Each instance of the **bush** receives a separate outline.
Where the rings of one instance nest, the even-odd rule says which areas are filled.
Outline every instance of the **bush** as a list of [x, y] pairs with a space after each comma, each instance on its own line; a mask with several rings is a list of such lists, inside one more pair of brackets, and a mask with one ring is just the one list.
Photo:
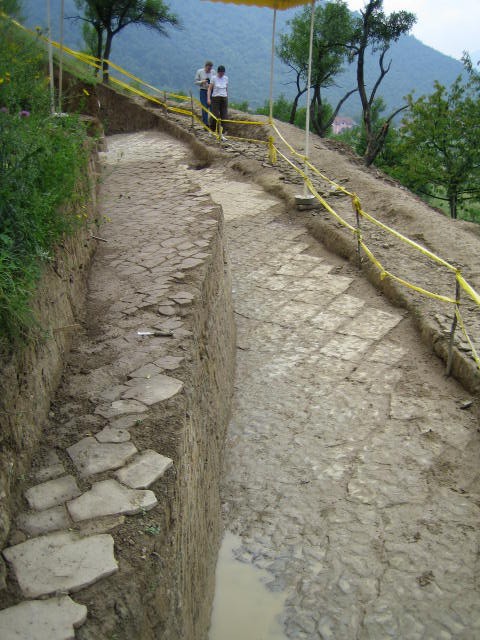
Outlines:
[[43, 264], [51, 258], [56, 244], [64, 235], [73, 231], [82, 220], [72, 212], [72, 207], [61, 206], [72, 200], [79, 177], [86, 167], [87, 153], [84, 128], [76, 116], [52, 116], [50, 112], [49, 83], [45, 73], [44, 53], [39, 43], [25, 36], [5, 20], [0, 20], [0, 347], [15, 346], [30, 337], [35, 324], [30, 305]]

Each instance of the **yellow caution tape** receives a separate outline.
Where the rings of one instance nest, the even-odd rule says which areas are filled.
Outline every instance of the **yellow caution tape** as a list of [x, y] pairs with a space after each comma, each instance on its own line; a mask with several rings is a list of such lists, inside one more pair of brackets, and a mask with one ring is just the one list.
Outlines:
[[456, 300], [452, 298], [431, 292], [419, 286], [413, 284], [397, 276], [386, 270], [383, 266], [368, 248], [362, 240], [360, 243], [363, 249], [370, 260], [380, 271], [380, 277], [382, 280], [388, 277], [396, 281], [406, 287], [433, 299], [452, 304], [457, 304]]
[[429, 257], [434, 261], [452, 271], [456, 272], [457, 268], [452, 265], [438, 256], [421, 245], [411, 240], [407, 237], [384, 224], [373, 217], [361, 209], [359, 212], [363, 217], [371, 222], [404, 242], [414, 248], [421, 253]]
[[480, 297], [478, 293], [473, 289], [463, 277], [459, 271], [457, 271], [456, 278], [459, 284], [462, 288], [477, 305], [480, 305]]

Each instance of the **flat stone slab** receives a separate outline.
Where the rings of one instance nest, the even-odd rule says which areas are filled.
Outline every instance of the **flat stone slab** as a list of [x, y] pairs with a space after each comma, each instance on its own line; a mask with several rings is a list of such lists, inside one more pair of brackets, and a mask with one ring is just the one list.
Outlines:
[[116, 478], [121, 482], [134, 489], [142, 489], [147, 488], [157, 480], [164, 475], [165, 471], [173, 465], [173, 461], [169, 458], [164, 456], [153, 450], [145, 450], [131, 463], [115, 473]]
[[163, 369], [172, 370], [177, 369], [184, 358], [175, 356], [165, 356], [155, 361], [155, 365]]
[[148, 379], [139, 379], [139, 383], [123, 394], [123, 398], [128, 399], [133, 399], [148, 405], [152, 405], [165, 400], [177, 394], [183, 387], [183, 382], [175, 378], [163, 374], [159, 374]]
[[137, 452], [137, 448], [131, 442], [113, 443], [105, 443], [99, 442], [95, 437], [87, 437], [67, 449], [68, 454], [79, 471], [84, 477], [100, 472], [118, 468], [124, 465], [129, 458]]
[[77, 485], [75, 478], [71, 474], [63, 477], [54, 479], [28, 489], [25, 493], [25, 497], [31, 508], [40, 511], [59, 505], [80, 495], [81, 492]]
[[102, 443], [118, 443], [125, 442], [129, 441], [131, 437], [129, 432], [127, 429], [117, 428], [107, 426], [102, 430], [95, 434], [95, 438]]
[[82, 537], [70, 532], [59, 532], [35, 538], [4, 550], [3, 555], [12, 566], [22, 592], [25, 597], [34, 598], [59, 592], [70, 592], [82, 589], [102, 578], [113, 574], [119, 569], [114, 556], [114, 542], [111, 535], [104, 534], [87, 537]]
[[74, 640], [75, 636], [74, 630], [85, 622], [87, 615], [87, 606], [76, 603], [67, 595], [46, 600], [36, 600], [23, 602], [15, 606], [0, 611], [0, 637], [4, 640]]
[[141, 414], [131, 414], [116, 418], [110, 421], [109, 426], [110, 428], [119, 429], [127, 429], [131, 427], [136, 426], [142, 423], [145, 418], [145, 416]]
[[155, 507], [157, 503], [156, 495], [151, 491], [143, 490], [129, 489], [115, 480], [111, 479], [98, 482], [93, 485], [91, 490], [67, 504], [68, 511], [75, 522], [103, 516], [124, 514], [133, 515], [143, 510], [149, 510]]
[[16, 521], [19, 528], [26, 533], [32, 536], [42, 535], [43, 534], [64, 529], [68, 529], [71, 525], [65, 506], [61, 505], [39, 512], [26, 512], [20, 513]]
[[136, 370], [129, 373], [129, 378], [150, 378], [160, 373], [159, 367], [152, 363], [149, 363]]
[[116, 400], [108, 406], [98, 406], [95, 410], [95, 414], [97, 414], [108, 419], [127, 414], [137, 414], [146, 412], [149, 408], [142, 403], [135, 400]]

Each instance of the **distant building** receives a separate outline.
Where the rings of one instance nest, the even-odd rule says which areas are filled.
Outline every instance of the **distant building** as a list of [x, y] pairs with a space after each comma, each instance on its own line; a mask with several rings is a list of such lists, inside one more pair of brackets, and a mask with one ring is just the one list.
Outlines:
[[333, 133], [338, 134], [345, 130], [351, 129], [355, 127], [356, 125], [355, 121], [348, 117], [337, 116], [334, 120], [332, 124]]

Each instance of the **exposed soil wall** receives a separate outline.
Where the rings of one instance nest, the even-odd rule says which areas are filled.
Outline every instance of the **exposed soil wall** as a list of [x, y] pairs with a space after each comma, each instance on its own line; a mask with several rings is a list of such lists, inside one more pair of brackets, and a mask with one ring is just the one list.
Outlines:
[[[34, 313], [42, 330], [41, 335], [37, 341], [26, 348], [18, 351], [0, 363], [0, 529], [0, 544], [3, 549], [8, 535], [15, 503], [23, 478], [28, 471], [47, 417], [52, 396], [59, 382], [65, 356], [68, 352], [76, 317], [84, 301], [88, 269], [95, 245], [89, 228], [84, 227], [73, 236], [65, 239], [62, 245], [57, 248], [54, 260], [45, 267], [33, 308]], [[90, 188], [86, 209], [91, 225], [94, 225], [96, 197], [96, 154], [91, 157], [88, 177]], [[1, 577], [3, 577], [5, 569], [0, 558]]]

